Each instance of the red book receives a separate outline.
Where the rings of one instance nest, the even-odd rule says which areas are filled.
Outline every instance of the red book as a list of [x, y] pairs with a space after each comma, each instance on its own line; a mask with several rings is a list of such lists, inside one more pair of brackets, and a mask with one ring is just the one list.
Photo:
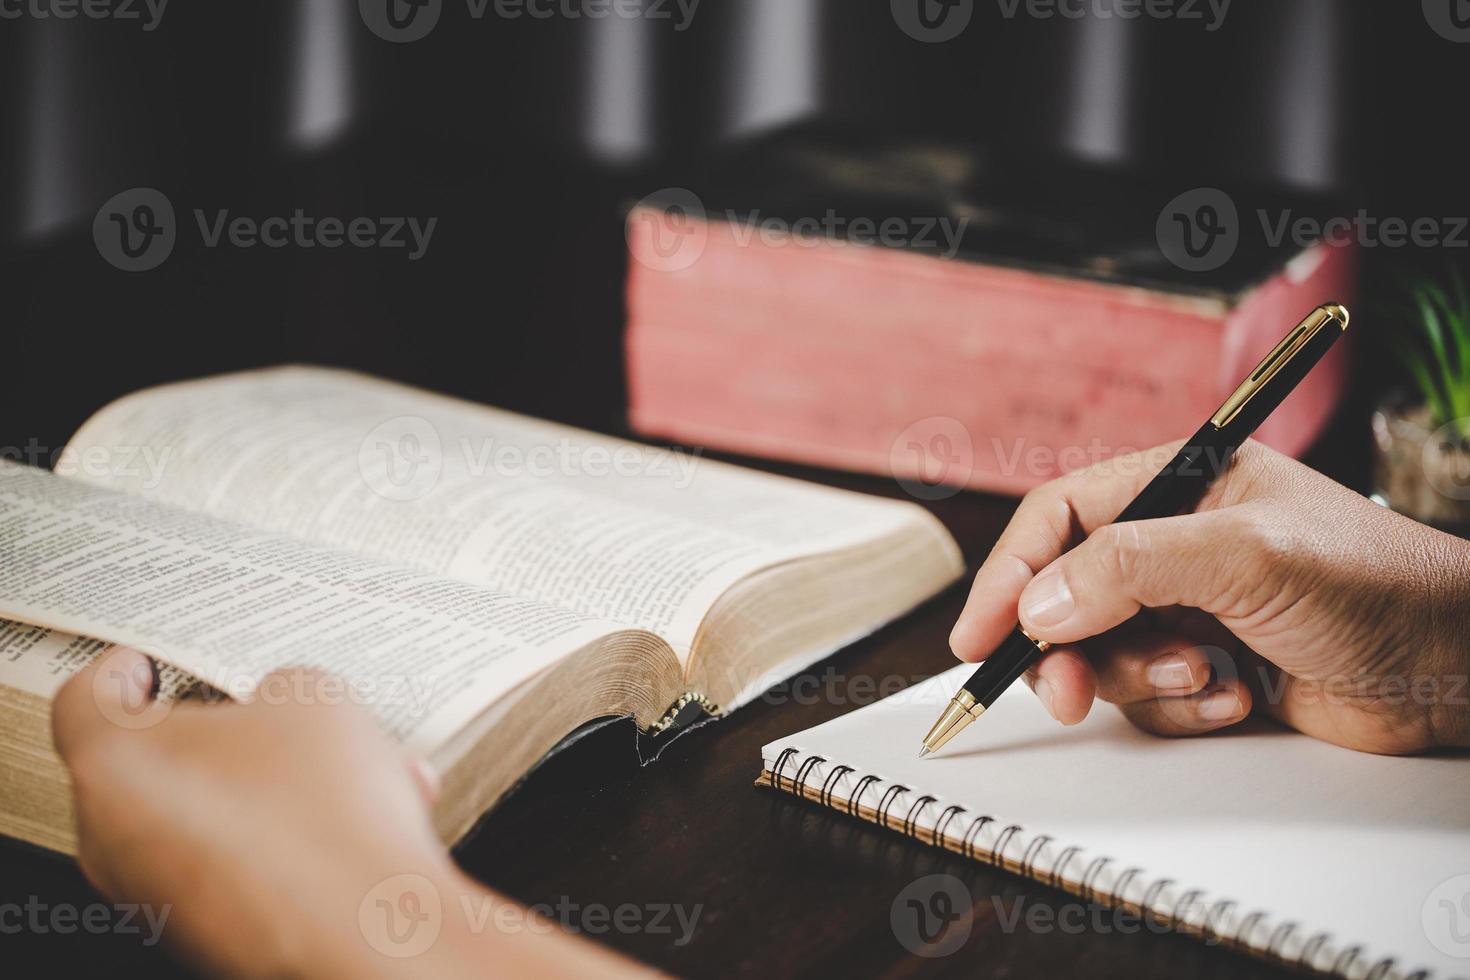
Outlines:
[[[1101, 458], [1189, 436], [1300, 318], [1323, 301], [1351, 303], [1356, 258], [1351, 248], [1321, 244], [1308, 248], [1256, 283], [1231, 291], [1208, 292], [1122, 282], [833, 240], [776, 242], [724, 217], [707, 219], [640, 206], [629, 215], [628, 362], [631, 424], [640, 434], [745, 454], [895, 476], [921, 497], [938, 483], [1016, 494]], [[1257, 438], [1289, 454], [1301, 454], [1325, 426], [1346, 383], [1348, 346], [1341, 343], [1259, 431]]]

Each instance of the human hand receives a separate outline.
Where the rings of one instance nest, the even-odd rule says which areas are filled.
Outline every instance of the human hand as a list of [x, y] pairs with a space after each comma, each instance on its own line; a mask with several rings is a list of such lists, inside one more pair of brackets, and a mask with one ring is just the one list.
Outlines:
[[1068, 725], [1082, 721], [1096, 696], [1117, 704], [1134, 725], [1162, 736], [1195, 735], [1234, 725], [1256, 710], [1314, 737], [1371, 753], [1411, 753], [1446, 746], [1470, 747], [1470, 544], [1382, 508], [1303, 465], [1259, 444], [1248, 442], [1192, 514], [1124, 524], [1110, 523], [1180, 447], [1178, 443], [1071, 473], [1029, 493], [980, 570], [950, 641], [962, 661], [982, 661], [1019, 621], [1032, 636], [1057, 644], [1026, 677], [1054, 717]]
[[[169, 908], [164, 938], [213, 972], [234, 976], [364, 977], [479, 976], [498, 971], [561, 974], [626, 971], [617, 957], [563, 934], [473, 933], [455, 912], [461, 900], [483, 901], [487, 892], [456, 869], [431, 828], [428, 811], [436, 791], [433, 778], [380, 730], [368, 712], [316, 687], [331, 678], [305, 670], [270, 675], [260, 688], [286, 694], [239, 704], [150, 706], [153, 666], [138, 652], [118, 648], [70, 679], [55, 698], [53, 724], [57, 748], [73, 774], [82, 870], [103, 892], [116, 899]], [[433, 944], [409, 957], [386, 955], [363, 924], [359, 910], [384, 884], [408, 875], [445, 910]]]

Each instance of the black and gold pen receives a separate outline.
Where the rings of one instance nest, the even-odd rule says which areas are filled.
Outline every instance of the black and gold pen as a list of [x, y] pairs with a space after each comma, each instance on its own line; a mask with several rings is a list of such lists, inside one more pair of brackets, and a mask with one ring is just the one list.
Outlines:
[[[1173, 516], [1197, 501], [1207, 487], [1225, 470], [1237, 449], [1287, 397], [1349, 327], [1349, 311], [1340, 304], [1330, 304], [1317, 308], [1276, 346], [1199, 431], [1121, 513], [1114, 524]], [[1051, 645], [1032, 637], [1019, 626], [978, 668], [955, 695], [923, 741], [922, 756], [939, 749], [979, 717], [1017, 679], [1044, 656]]]

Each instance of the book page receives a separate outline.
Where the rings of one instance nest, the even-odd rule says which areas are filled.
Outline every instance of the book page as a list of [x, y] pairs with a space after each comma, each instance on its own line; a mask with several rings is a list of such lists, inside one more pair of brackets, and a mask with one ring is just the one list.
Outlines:
[[[0, 619], [0, 684], [50, 701], [66, 680], [93, 662], [110, 644], [104, 641], [20, 622]], [[196, 688], [198, 683], [192, 676], [166, 662], [157, 662], [159, 699], [172, 700]]]
[[[1112, 705], [1097, 704], [1082, 725], [1058, 725], [1023, 684], [1009, 689], [975, 724], [932, 756], [917, 758], [921, 738], [974, 667], [966, 664], [886, 700], [764, 747], [762, 755], [769, 771], [786, 748], [796, 749], [783, 770], [788, 789], [802, 758], [822, 757], [805, 775], [806, 786], [824, 788], [840, 809], [869, 773], [883, 780], [866, 786], [860, 805], [875, 809], [890, 785], [908, 787], [886, 803], [895, 824], [907, 820], [926, 841], [950, 806], [965, 808], [945, 825], [946, 838], [971, 841], [981, 853], [997, 849], [1044, 879], [1053, 874], [1077, 887], [1092, 866], [1088, 884], [1104, 894], [1120, 888], [1134, 904], [1147, 904], [1217, 934], [1308, 959], [1324, 971], [1360, 944], [1360, 973], [1390, 955], [1404, 975], [1423, 967], [1448, 977], [1464, 975], [1470, 944], [1458, 918], [1470, 897], [1470, 756], [1386, 757], [1354, 752], [1257, 720], [1207, 738], [1161, 739], [1135, 730]], [[836, 766], [854, 767], [830, 779]]]
[[341, 371], [296, 367], [234, 375], [140, 392], [110, 405], [79, 432], [58, 472], [314, 543], [411, 565], [424, 571], [540, 600], [586, 615], [659, 633], [684, 656], [707, 609], [732, 583], [758, 569], [803, 556], [851, 546], [917, 523], [933, 533], [939, 547], [954, 547], [936, 521], [917, 506], [823, 488], [519, 416]]
[[107, 646], [106, 642], [19, 622], [0, 620], [0, 684], [50, 700], [68, 678], [92, 662]]
[[[418, 751], [428, 752], [503, 694], [572, 652], [617, 628], [548, 604], [318, 547], [60, 477], [28, 466], [0, 462], [0, 617], [138, 647], [233, 697], [250, 694], [266, 674], [281, 666], [313, 666], [345, 680], [343, 695], [371, 707], [392, 734]], [[44, 650], [48, 670], [59, 672], [85, 651]]]

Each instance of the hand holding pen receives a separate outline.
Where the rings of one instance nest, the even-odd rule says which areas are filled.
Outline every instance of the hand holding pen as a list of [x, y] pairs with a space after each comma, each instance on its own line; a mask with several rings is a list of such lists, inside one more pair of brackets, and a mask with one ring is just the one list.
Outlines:
[[[1470, 743], [1470, 690], [1453, 691], [1470, 666], [1470, 544], [1389, 512], [1303, 465], [1252, 442], [1231, 450], [1217, 480], [1196, 482], [1197, 501], [1164, 501], [1165, 514], [1148, 519], [1136, 512], [1189, 443], [1178, 443], [1073, 473], [1029, 493], [979, 572], [950, 642], [960, 659], [975, 663], [1007, 656], [979, 692], [993, 701], [1013, 678], [1024, 675], [1052, 714], [1066, 725], [1082, 721], [1096, 697], [1116, 703], [1138, 727], [1165, 736], [1200, 734], [1234, 724], [1255, 710], [1324, 740], [1368, 751], [1397, 753]], [[1285, 395], [1280, 388], [1252, 413], [1260, 417]], [[1228, 418], [1229, 401], [1215, 419]]]

